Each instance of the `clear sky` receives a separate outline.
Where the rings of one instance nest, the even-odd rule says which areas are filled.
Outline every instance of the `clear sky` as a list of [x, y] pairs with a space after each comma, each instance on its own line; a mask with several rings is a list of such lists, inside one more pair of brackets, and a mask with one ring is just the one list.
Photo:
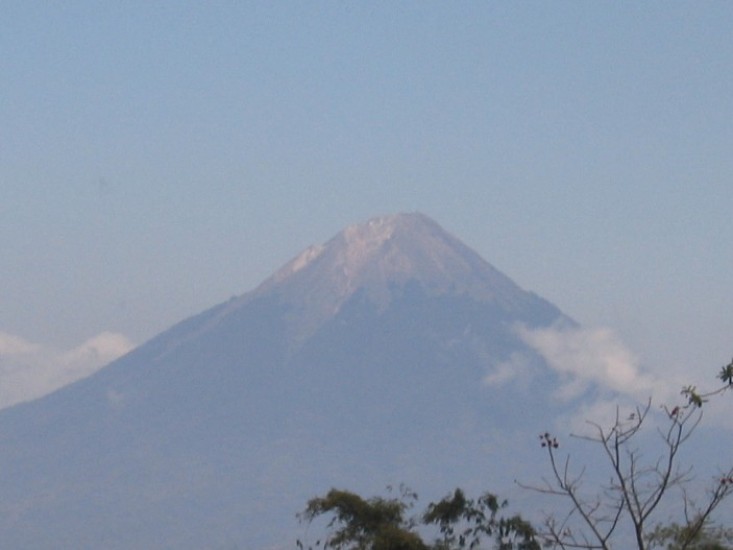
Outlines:
[[0, 11], [0, 348], [68, 351], [105, 332], [113, 347], [140, 343], [185, 317], [250, 289], [306, 246], [324, 241], [346, 225], [386, 213], [420, 210], [440, 223], [525, 288], [533, 290], [588, 327], [611, 327], [649, 369], [712, 372], [733, 356], [733, 5], [729, 2], [86, 2], [4, 1]]

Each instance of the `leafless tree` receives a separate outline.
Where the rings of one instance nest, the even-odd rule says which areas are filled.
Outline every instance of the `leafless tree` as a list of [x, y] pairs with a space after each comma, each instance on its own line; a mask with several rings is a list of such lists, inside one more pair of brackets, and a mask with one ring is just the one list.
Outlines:
[[605, 464], [610, 465], [611, 477], [609, 482], [600, 486], [592, 496], [582, 489], [583, 482], [587, 480], [585, 468], [572, 470], [569, 455], [561, 460], [558, 439], [549, 433], [540, 434], [541, 445], [547, 452], [551, 473], [540, 485], [519, 485], [540, 493], [564, 498], [569, 503], [564, 515], [547, 516], [543, 535], [549, 544], [562, 549], [591, 549], [610, 550], [613, 541], [630, 523], [637, 550], [646, 550], [659, 544], [659, 525], [652, 522], [652, 515], [672, 488], [680, 488], [682, 525], [675, 531], [675, 548], [681, 550], [696, 548], [714, 511], [733, 491], [733, 467], [716, 475], [702, 500], [697, 504], [689, 490], [692, 468], [679, 468], [678, 461], [679, 449], [686, 443], [701, 421], [703, 404], [711, 397], [729, 390], [733, 385], [733, 361], [717, 376], [724, 382], [723, 386], [706, 393], [699, 392], [692, 386], [681, 391], [687, 402], [671, 408], [663, 407], [662, 425], [657, 430], [660, 437], [660, 449], [652, 461], [645, 461], [639, 446], [641, 429], [650, 423], [651, 400], [623, 416], [617, 407], [615, 418], [608, 428], [591, 422], [592, 435], [572, 436], [601, 446]]

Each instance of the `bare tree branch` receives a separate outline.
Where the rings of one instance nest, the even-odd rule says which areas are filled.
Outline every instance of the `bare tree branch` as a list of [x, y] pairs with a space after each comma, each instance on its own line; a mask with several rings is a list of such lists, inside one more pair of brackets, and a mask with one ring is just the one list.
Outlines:
[[570, 435], [574, 438], [600, 445], [611, 472], [610, 482], [598, 488], [598, 496], [590, 498], [581, 494], [580, 488], [585, 475], [584, 467], [577, 476], [571, 473], [569, 453], [561, 463], [558, 456], [559, 441], [549, 433], [540, 434], [540, 445], [546, 450], [552, 476], [540, 487], [518, 483], [522, 487], [542, 494], [566, 498], [569, 511], [559, 521], [554, 514], [546, 518], [544, 537], [550, 544], [563, 549], [592, 549], [609, 550], [612, 537], [618, 532], [621, 521], [627, 521], [632, 530], [638, 550], [646, 550], [650, 541], [660, 542], [654, 536], [661, 528], [657, 525], [653, 531], [649, 524], [653, 515], [673, 487], [680, 487], [683, 495], [681, 512], [685, 522], [675, 536], [675, 548], [686, 549], [698, 541], [717, 507], [733, 493], [733, 468], [719, 475], [707, 493], [702, 506], [696, 506], [684, 486], [691, 480], [691, 468], [680, 469], [677, 463], [680, 449], [688, 441], [702, 420], [702, 405], [712, 397], [719, 395], [733, 388], [733, 361], [722, 369], [718, 377], [725, 385], [708, 393], [698, 392], [694, 386], [688, 386], [681, 391], [687, 403], [670, 408], [663, 406], [665, 427], [656, 428], [661, 440], [659, 455], [651, 462], [645, 460], [640, 449], [635, 446], [644, 426], [650, 422], [651, 399], [624, 418], [617, 406], [614, 420], [608, 428], [589, 421], [593, 429], [591, 435]]

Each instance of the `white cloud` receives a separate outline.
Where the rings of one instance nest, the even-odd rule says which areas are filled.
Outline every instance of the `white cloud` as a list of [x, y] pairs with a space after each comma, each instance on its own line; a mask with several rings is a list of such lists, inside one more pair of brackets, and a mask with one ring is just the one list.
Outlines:
[[[519, 336], [542, 357], [550, 367], [562, 376], [562, 388], [555, 394], [558, 399], [570, 399], [577, 396], [594, 384], [596, 400], [582, 404], [577, 410], [557, 420], [558, 425], [575, 433], [587, 433], [591, 422], [606, 426], [614, 421], [618, 409], [620, 418], [624, 419], [639, 406], [643, 406], [652, 398], [651, 423], [657, 413], [662, 413], [664, 405], [670, 407], [686, 403], [680, 391], [691, 383], [686, 374], [671, 372], [663, 366], [655, 370], [643, 369], [637, 357], [612, 330], [605, 328], [570, 328], [566, 326], [557, 326], [548, 328], [531, 330], [525, 327], [517, 327]], [[733, 412], [733, 399], [712, 399], [704, 407], [706, 423], [715, 427], [730, 429], [730, 419]], [[494, 377], [501, 378], [502, 371], [498, 370]], [[714, 385], [700, 387], [711, 389]]]
[[495, 366], [483, 379], [483, 383], [488, 386], [503, 386], [510, 382], [528, 383], [530, 381], [533, 369], [530, 359], [524, 353], [512, 353], [507, 361], [502, 362]]
[[61, 350], [28, 341], [11, 334], [0, 332], [0, 409], [45, 395], [65, 385], [90, 375], [108, 363], [133, 349], [134, 345], [124, 335], [108, 332], [104, 332], [69, 350]]
[[520, 326], [518, 332], [521, 338], [544, 358], [550, 367], [566, 377], [565, 384], [558, 396], [565, 399], [577, 396], [591, 383], [595, 383], [604, 389], [645, 398], [654, 393], [668, 395], [670, 385], [660, 383], [659, 379], [641, 371], [638, 359], [611, 330], [604, 328], [587, 329], [583, 328], [555, 327], [531, 330]]
[[0, 332], [0, 356], [32, 353], [37, 350], [38, 346], [30, 343], [17, 336]]

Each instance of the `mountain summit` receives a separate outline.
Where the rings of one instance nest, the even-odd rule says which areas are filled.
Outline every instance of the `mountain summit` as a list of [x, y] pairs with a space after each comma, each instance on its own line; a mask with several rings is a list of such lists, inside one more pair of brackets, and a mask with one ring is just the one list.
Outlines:
[[277, 296], [280, 304], [287, 304], [291, 312], [295, 341], [302, 341], [313, 335], [320, 325], [338, 313], [343, 306], [356, 295], [366, 299], [381, 312], [387, 308], [396, 293], [406, 285], [417, 286], [430, 297], [453, 295], [492, 305], [503, 310], [508, 315], [522, 315], [527, 308], [533, 309], [533, 315], [538, 313], [537, 308], [547, 309], [545, 316], [557, 317], [561, 313], [535, 295], [522, 290], [509, 278], [500, 272], [430, 218], [420, 213], [401, 213], [374, 218], [364, 223], [348, 226], [325, 244], [310, 246], [276, 272], [252, 292], [232, 301], [224, 311], [228, 313], [265, 296]]
[[[149, 548], [292, 547], [297, 526], [293, 518], [308, 498], [334, 485], [379, 492], [386, 484], [405, 482], [423, 490], [444, 491], [457, 484], [488, 484], [487, 463], [501, 471], [515, 467], [516, 436], [526, 430], [534, 434], [555, 405], [550, 396], [560, 381], [520, 336], [515, 327], [538, 328], [571, 321], [552, 304], [518, 286], [423, 214], [396, 214], [348, 227], [325, 244], [308, 248], [255, 289], [182, 322], [89, 377], [37, 401], [17, 406], [0, 414], [0, 541], [13, 548]], [[500, 390], [484, 382], [497, 368], [522, 382]]]
[[365, 223], [348, 227], [324, 245], [310, 247], [280, 270], [263, 284], [260, 291], [266, 291], [279, 283], [286, 281], [306, 294], [327, 293], [341, 303], [359, 289], [365, 289], [376, 302], [383, 304], [387, 286], [404, 284], [408, 281], [415, 281], [434, 293], [457, 292], [466, 293], [478, 299], [490, 299], [516, 290], [516, 286], [463, 244], [443, 230], [440, 226], [425, 215], [416, 213], [386, 216], [372, 219]]

